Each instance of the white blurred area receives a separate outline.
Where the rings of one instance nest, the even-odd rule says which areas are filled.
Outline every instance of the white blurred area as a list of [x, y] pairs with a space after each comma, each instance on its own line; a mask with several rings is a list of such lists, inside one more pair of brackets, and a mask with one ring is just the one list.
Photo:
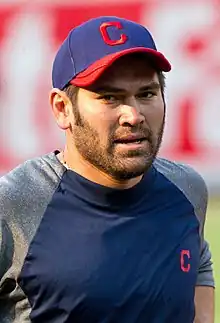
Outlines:
[[0, 0], [0, 150], [0, 174], [3, 174], [24, 160], [37, 156], [61, 147], [64, 140], [64, 135], [57, 127], [53, 119], [48, 100], [48, 93], [51, 87], [51, 72], [52, 62], [57, 48], [70, 29], [79, 23], [97, 15], [117, 15], [140, 22], [150, 29], [160, 50], [168, 57], [173, 66], [172, 72], [167, 75], [167, 88], [166, 92], [167, 110], [167, 123], [161, 155], [171, 159], [188, 163], [201, 173], [206, 181], [210, 190], [220, 192], [220, 168], [219, 164], [220, 152], [220, 95], [220, 18], [218, 14], [220, 7], [215, 0], [145, 0], [135, 1], [123, 0], [119, 1], [111, 0], [54, 1], [28, 0]]

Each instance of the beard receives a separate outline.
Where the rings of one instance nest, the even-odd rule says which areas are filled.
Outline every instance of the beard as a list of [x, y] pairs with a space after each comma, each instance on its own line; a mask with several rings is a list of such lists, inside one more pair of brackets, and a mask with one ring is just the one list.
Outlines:
[[[119, 130], [115, 129], [111, 129], [106, 145], [102, 145], [100, 136], [96, 129], [90, 125], [88, 121], [81, 115], [77, 107], [74, 109], [75, 123], [72, 129], [73, 139], [75, 146], [82, 158], [100, 170], [116, 180], [128, 180], [143, 175], [151, 166], [158, 153], [162, 140], [164, 129], [165, 117], [157, 134], [153, 134], [152, 131], [140, 124], [136, 126], [122, 127]], [[120, 137], [137, 133], [142, 136], [147, 138], [148, 144], [145, 149], [129, 150], [126, 152], [118, 151], [115, 139]]]

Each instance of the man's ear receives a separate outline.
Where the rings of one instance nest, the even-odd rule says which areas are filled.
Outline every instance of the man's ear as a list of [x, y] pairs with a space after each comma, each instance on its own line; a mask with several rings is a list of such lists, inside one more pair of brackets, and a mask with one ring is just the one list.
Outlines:
[[72, 109], [72, 104], [70, 100], [64, 91], [62, 91], [56, 88], [54, 88], [50, 91], [49, 98], [49, 102], [52, 108], [53, 114], [58, 125], [62, 130], [67, 130], [70, 126], [70, 116]]

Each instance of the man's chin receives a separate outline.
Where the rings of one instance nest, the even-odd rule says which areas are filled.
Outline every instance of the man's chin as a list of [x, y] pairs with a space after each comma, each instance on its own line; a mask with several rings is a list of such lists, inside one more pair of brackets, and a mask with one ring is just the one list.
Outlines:
[[128, 158], [130, 159], [125, 162], [127, 163], [122, 164], [113, 171], [111, 175], [116, 179], [119, 180], [127, 180], [135, 178], [141, 176], [151, 167], [153, 160], [152, 158], [148, 159], [144, 158], [137, 163], [137, 159], [136, 161], [135, 158]]
[[132, 171], [131, 170], [127, 171], [119, 171], [112, 174], [112, 176], [115, 180], [119, 181], [123, 181], [132, 179], [142, 176], [145, 172], [147, 170], [142, 171], [142, 170], [137, 171], [137, 170]]

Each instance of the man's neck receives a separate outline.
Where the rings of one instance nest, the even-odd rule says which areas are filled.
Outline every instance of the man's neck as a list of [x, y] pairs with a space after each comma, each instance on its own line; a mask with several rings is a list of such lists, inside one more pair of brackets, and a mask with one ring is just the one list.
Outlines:
[[70, 169], [77, 173], [83, 177], [91, 181], [100, 185], [117, 189], [128, 189], [134, 186], [139, 183], [142, 177], [143, 176], [141, 176], [131, 179], [124, 181], [119, 181], [111, 177], [105, 173], [96, 168], [96, 167], [85, 160], [75, 151], [72, 155], [66, 148], [64, 151], [60, 152], [57, 156], [60, 161], [63, 165], [69, 169]]

